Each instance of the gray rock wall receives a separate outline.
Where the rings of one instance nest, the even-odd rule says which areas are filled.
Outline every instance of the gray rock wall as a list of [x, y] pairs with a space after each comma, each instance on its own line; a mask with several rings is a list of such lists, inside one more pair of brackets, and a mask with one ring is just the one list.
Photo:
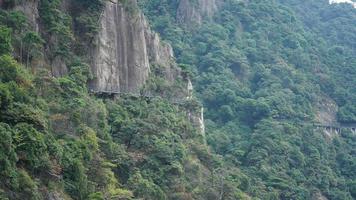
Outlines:
[[177, 12], [177, 14], [176, 18], [178, 22], [184, 24], [188, 26], [200, 25], [202, 23], [203, 19], [208, 19], [212, 18], [215, 12], [217, 11], [218, 7], [218, 0], [180, 0]]
[[[170, 45], [161, 42], [159, 36], [149, 28], [149, 25], [142, 13], [138, 10], [130, 11], [121, 4], [116, 1], [107, 1], [104, 10], [100, 20], [100, 31], [98, 35], [95, 48], [93, 48], [91, 53], [92, 57], [92, 63], [91, 67], [95, 78], [90, 84], [91, 89], [95, 91], [103, 91], [130, 92], [137, 93], [148, 78], [150, 70], [150, 65], [157, 64], [166, 67], [166, 75], [169, 80], [173, 80], [178, 73], [173, 60], [173, 51]], [[134, 0], [131, 5], [137, 6]]]
[[[182, 89], [176, 88], [176, 92], [169, 98], [175, 100], [191, 100], [193, 97], [193, 86], [189, 79], [183, 78], [181, 72], [175, 62], [172, 48], [169, 43], [162, 42], [158, 34], [151, 30], [148, 22], [145, 17], [139, 10], [135, 0], [129, 0], [131, 8], [128, 9], [116, 0], [106, 1], [104, 9], [100, 17], [99, 22], [100, 30], [89, 53], [91, 68], [93, 74], [95, 78], [89, 83], [91, 89], [98, 92], [113, 92], [138, 93], [150, 76], [150, 66], [155, 65], [159, 65], [161, 70], [163, 67], [163, 74], [167, 81], [173, 84], [175, 80], [180, 79], [186, 81], [187, 87]], [[182, 20], [196, 20], [200, 22], [204, 14], [211, 17], [216, 8], [215, 0], [198, 0], [199, 8], [190, 6], [191, 0], [182, 0], [179, 7]], [[27, 18], [32, 29], [41, 34], [41, 28], [38, 10], [39, 0], [27, 0], [13, 8], [23, 12]], [[46, 51], [43, 51], [44, 57], [38, 60], [33, 66], [40, 67], [50, 67], [52, 75], [58, 77], [68, 74], [66, 63], [59, 56], [50, 61], [46, 55]], [[203, 111], [202, 107], [197, 110], [187, 110], [188, 118], [201, 134], [205, 137]], [[62, 0], [61, 10], [70, 10], [70, 0]], [[48, 43], [56, 43], [56, 37], [50, 37]], [[54, 195], [51, 199], [56, 199]]]

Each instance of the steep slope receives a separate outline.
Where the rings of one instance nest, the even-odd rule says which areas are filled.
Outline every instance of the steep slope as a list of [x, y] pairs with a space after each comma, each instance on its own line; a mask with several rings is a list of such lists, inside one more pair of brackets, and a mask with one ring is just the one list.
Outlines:
[[[159, 32], [163, 38], [171, 42], [179, 64], [192, 73], [196, 91], [206, 110], [205, 114], [208, 145], [225, 158], [225, 165], [231, 168], [238, 167], [248, 176], [250, 185], [243, 187], [244, 191], [261, 199], [314, 199], [318, 198], [337, 199], [354, 199], [355, 173], [354, 168], [356, 161], [352, 155], [355, 150], [355, 133], [346, 125], [330, 139], [330, 130], [316, 129], [315, 124], [323, 122], [329, 127], [336, 122], [353, 124], [354, 120], [355, 70], [355, 54], [353, 48], [355, 10], [349, 5], [329, 5], [328, 1], [247, 1], [231, 0], [222, 2], [212, 19], [208, 18], [197, 26], [189, 28], [182, 24], [176, 14], [179, 10], [179, 0], [175, 5], [166, 0], [142, 1], [141, 6], [155, 30]], [[325, 111], [324, 116], [330, 115], [330, 121], [325, 120], [319, 115]], [[331, 107], [325, 107], [326, 102], [335, 102]], [[159, 11], [153, 9], [154, 5], [161, 5]], [[335, 121], [336, 107], [340, 107]], [[232, 198], [226, 194], [223, 199]]]
[[[138, 9], [136, 0], [118, 1], [84, 0], [39, 0], [17, 1], [0, 1], [0, 140], [0, 199], [86, 199], [208, 200], [263, 199], [313, 199], [350, 200], [355, 198], [356, 179], [355, 134], [351, 129], [355, 120], [355, 69], [354, 26], [355, 9], [345, 4], [330, 5], [325, 0], [311, 1], [289, 0], [285, 1], [197, 0], [140, 0]], [[333, 125], [335, 121], [345, 125], [340, 128]], [[195, 96], [204, 104], [204, 117], [202, 107]]]
[[[307, 31], [323, 39], [325, 44], [319, 44], [319, 53], [325, 55], [320, 58], [322, 63], [325, 63], [325, 69], [318, 69], [314, 72], [318, 75], [319, 82], [323, 83], [321, 89], [337, 102], [338, 107], [339, 105], [338, 119], [340, 122], [349, 123], [356, 123], [356, 112], [355, 103], [356, 99], [354, 86], [356, 83], [354, 77], [356, 76], [354, 68], [356, 61], [356, 56], [355, 44], [356, 38], [355, 33], [356, 10], [351, 4], [333, 4], [329, 5], [326, 1], [287, 1], [282, 3], [288, 6], [295, 11], [296, 15], [304, 24]], [[309, 10], [306, 15], [305, 10]]]
[[145, 19], [136, 6], [136, 1], [121, 2], [68, 0], [33, 0], [20, 2], [10, 1], [0, 1], [0, 42], [0, 134], [3, 139], [0, 143], [0, 199], [139, 199], [206, 199], [207, 191], [219, 192], [219, 185], [206, 184], [217, 175], [212, 173], [214, 166], [219, 166], [217, 158], [209, 152], [205, 142], [202, 108], [192, 95], [192, 86], [187, 73], [181, 71], [174, 62], [172, 50], [169, 45], [161, 42], [157, 34], [151, 31]]

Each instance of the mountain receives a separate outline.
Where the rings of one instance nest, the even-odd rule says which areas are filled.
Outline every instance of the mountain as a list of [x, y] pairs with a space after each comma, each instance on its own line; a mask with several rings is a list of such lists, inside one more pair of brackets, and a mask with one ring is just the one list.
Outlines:
[[[193, 83], [196, 87], [197, 95], [202, 101], [205, 108], [206, 126], [208, 143], [216, 153], [223, 156], [225, 165], [241, 169], [249, 178], [250, 186], [243, 191], [261, 199], [317, 199], [317, 195], [329, 199], [354, 199], [354, 195], [355, 137], [354, 130], [347, 127], [355, 125], [355, 64], [356, 54], [354, 46], [355, 38], [355, 9], [349, 4], [330, 4], [326, 1], [243, 1], [231, 0], [214, 2], [218, 8], [213, 17], [207, 16], [201, 24], [186, 27], [177, 20], [182, 1], [142, 1], [141, 6], [150, 20], [152, 27], [171, 43], [177, 57], [177, 62], [189, 69], [194, 75]], [[198, 0], [195, 9], [202, 8]]]
[[343, 200], [356, 198], [356, 48], [356, 9], [350, 4], [331, 4], [325, 0], [272, 0], [46, 0], [1, 0], [0, 6], [0, 137], [0, 199], [98, 200], [103, 199], [190, 200], [283, 199]]

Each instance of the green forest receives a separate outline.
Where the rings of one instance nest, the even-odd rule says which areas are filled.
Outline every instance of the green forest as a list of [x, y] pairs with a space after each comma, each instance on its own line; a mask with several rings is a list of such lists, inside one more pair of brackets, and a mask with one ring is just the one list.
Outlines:
[[[120, 0], [116, 2], [133, 15], [143, 12], [153, 30], [173, 48], [175, 61], [184, 75], [191, 79], [194, 87], [193, 97], [178, 103], [172, 102], [168, 97], [180, 92], [183, 87], [180, 79], [172, 86], [164, 79], [161, 66], [152, 66], [145, 89], [157, 95], [153, 98], [92, 94], [89, 83], [94, 77], [90, 67], [90, 51], [100, 28], [98, 21], [108, 0], [37, 0], [39, 31], [34, 29], [27, 16], [15, 8], [28, 0], [0, 0], [0, 200], [238, 200], [356, 200], [356, 133], [348, 128], [342, 128], [335, 134], [329, 135], [314, 126], [320, 122], [320, 110], [332, 102], [335, 107], [335, 123], [356, 126], [356, 9], [350, 4], [331, 4], [326, 0], [217, 0], [217, 9], [211, 16], [202, 16], [200, 23], [177, 21], [181, 0], [137, 0]], [[39, 67], [43, 58], [54, 62], [57, 58], [65, 61], [68, 70], [63, 76], [53, 76], [53, 66]], [[187, 117], [187, 113], [197, 113], [204, 107], [204, 135]], [[199, 4], [213, 0], [188, 0], [192, 9], [199, 10]]]

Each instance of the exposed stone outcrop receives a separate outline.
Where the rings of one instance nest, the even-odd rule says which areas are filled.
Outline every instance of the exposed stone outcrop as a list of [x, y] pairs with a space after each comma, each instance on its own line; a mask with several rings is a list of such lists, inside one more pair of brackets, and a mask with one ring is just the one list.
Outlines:
[[212, 17], [217, 10], [218, 5], [217, 4], [217, 0], [180, 0], [179, 5], [177, 10], [177, 14], [176, 18], [179, 23], [185, 24], [188, 26], [199, 25], [202, 23], [203, 19], [208, 19], [212, 18]]
[[202, 135], [204, 143], [205, 142], [206, 142], [205, 128], [204, 117], [204, 109], [203, 107], [199, 107], [199, 108], [191, 110], [188, 109], [187, 111], [188, 119], [196, 129], [200, 135]]
[[[68, 71], [66, 64], [62, 58], [58, 57], [50, 59], [48, 53], [50, 50], [48, 45], [43, 48], [45, 49], [41, 49], [43, 55], [32, 60], [30, 64], [33, 70], [45, 67], [50, 69], [52, 75], [58, 77], [66, 75]], [[22, 1], [12, 9], [22, 12], [25, 16], [30, 29], [40, 34], [41, 36], [42, 29], [39, 18], [40, 18], [39, 12], [39, 8], [40, 0], [25, 0], [27, 1]], [[54, 36], [49, 36], [48, 40], [49, 40], [47, 44], [51, 44], [56, 42], [57, 38]], [[68, 6], [64, 6], [70, 3], [68, 0], [62, 0], [62, 9], [64, 10], [68, 9]], [[15, 53], [19, 58], [21, 54], [19, 49], [15, 49]]]
[[322, 132], [326, 138], [331, 139], [338, 135], [340, 133], [340, 129], [334, 127], [339, 127], [339, 123], [337, 121], [336, 115], [338, 108], [336, 102], [335, 102], [330, 98], [324, 95], [318, 103], [317, 101], [316, 108], [316, 114], [315, 119], [317, 123], [325, 125], [321, 127], [317, 127], [317, 129], [322, 131]]
[[[170, 45], [161, 42], [159, 36], [149, 28], [149, 25], [144, 16], [139, 10], [129, 11], [120, 3], [116, 1], [107, 1], [102, 15], [100, 21], [100, 31], [97, 38], [96, 46], [92, 51], [92, 71], [95, 77], [90, 85], [93, 90], [98, 91], [106, 91], [129, 92], [136, 93], [148, 78], [150, 70], [150, 65], [157, 64], [165, 67], [166, 75], [169, 80], [174, 80], [179, 73], [173, 61], [173, 51]], [[132, 0], [130, 6], [137, 7], [136, 1]]]
[[[91, 64], [91, 68], [94, 78], [90, 83], [90, 88], [95, 91], [100, 92], [111, 92], [138, 93], [149, 78], [151, 66], [158, 65], [164, 77], [168, 82], [173, 84], [177, 79], [183, 79], [182, 74], [174, 60], [173, 49], [168, 43], [162, 42], [158, 34], [151, 30], [145, 17], [139, 10], [137, 6], [136, 0], [129, 0], [126, 6], [116, 0], [106, 1], [104, 8], [99, 20], [99, 32], [94, 43], [95, 44], [90, 51]], [[180, 13], [183, 21], [189, 18], [195, 19], [200, 22], [203, 16], [212, 16], [216, 8], [215, 0], [198, 0], [199, 9], [190, 5], [192, 1], [182, 0], [180, 4]], [[23, 12], [29, 20], [31, 27], [37, 32], [41, 33], [41, 27], [39, 21], [39, 0], [27, 0], [14, 8]], [[57, 77], [67, 74], [67, 66], [58, 56], [50, 61], [44, 52], [44, 58], [36, 63], [40, 63], [40, 67], [47, 66], [51, 67], [52, 75]], [[178, 88], [165, 98], [175, 101], [193, 100], [193, 87], [190, 80], [184, 78], [188, 88]], [[187, 110], [188, 118], [201, 134], [204, 135], [204, 129], [203, 109], [199, 107], [191, 110]], [[70, 6], [69, 0], [62, 1], [61, 9], [68, 10]], [[56, 43], [56, 37], [49, 37], [49, 43]]]
[[[146, 35], [145, 33], [148, 48], [149, 58], [150, 64], [154, 64], [159, 65], [164, 67], [165, 78], [169, 81], [172, 82], [180, 75], [180, 70], [178, 69], [174, 60], [174, 57], [173, 50], [170, 44], [161, 41], [159, 35], [149, 29], [146, 29]], [[145, 26], [148, 27], [148, 24]]]
[[[105, 1], [105, 6], [99, 21], [100, 30], [96, 39], [95, 44], [90, 50], [91, 66], [92, 71], [95, 78], [90, 83], [91, 90], [100, 91], [130, 92], [137, 93], [149, 77], [150, 66], [155, 65], [159, 65], [164, 68], [164, 76], [168, 81], [173, 82], [181, 73], [174, 61], [173, 51], [170, 45], [161, 41], [158, 34], [151, 30], [147, 21], [144, 16], [139, 10], [137, 6], [136, 0], [130, 0], [125, 2], [125, 6], [117, 0]], [[68, 72], [66, 64], [60, 57], [50, 58], [47, 54], [49, 46], [45, 46], [43, 52], [43, 57], [32, 61], [33, 68], [42, 67], [51, 67], [52, 75], [57, 77], [65, 75]], [[35, 32], [42, 33], [39, 18], [39, 0], [26, 0], [15, 6], [14, 9], [23, 12], [28, 20], [30, 26]], [[63, 0], [61, 6], [62, 11], [68, 10], [71, 4], [69, 0]], [[56, 37], [52, 36], [48, 36], [49, 44], [56, 43]]]
[[317, 103], [316, 108], [317, 108], [316, 121], [321, 124], [333, 124], [337, 123], [337, 119], [336, 116], [338, 109], [338, 107], [335, 101], [330, 98], [326, 96], [323, 96], [319, 102]]
[[[203, 107], [199, 105], [195, 105], [194, 108], [195, 109], [187, 109], [188, 119], [203, 137], [205, 143], [206, 141], [205, 137], [205, 132], [204, 113], [204, 109]], [[194, 98], [193, 91], [193, 86], [190, 80], [191, 79], [188, 79], [187, 84], [187, 95], [186, 99], [189, 101], [194, 101], [193, 96]]]

